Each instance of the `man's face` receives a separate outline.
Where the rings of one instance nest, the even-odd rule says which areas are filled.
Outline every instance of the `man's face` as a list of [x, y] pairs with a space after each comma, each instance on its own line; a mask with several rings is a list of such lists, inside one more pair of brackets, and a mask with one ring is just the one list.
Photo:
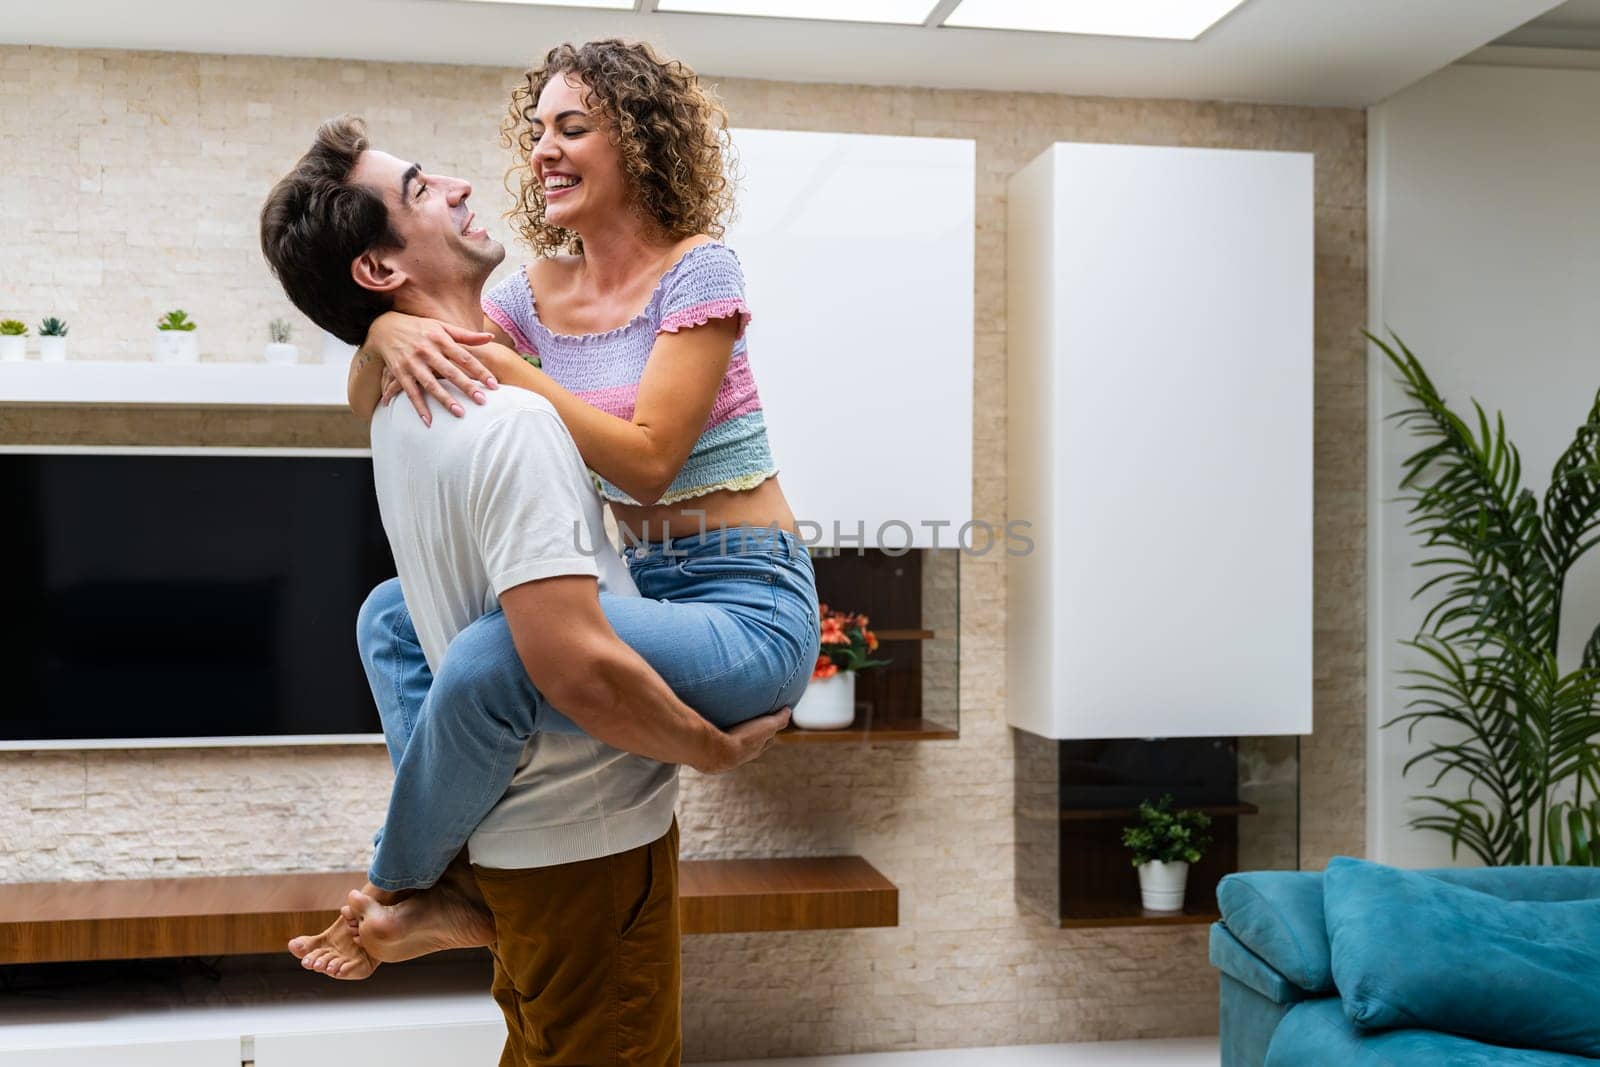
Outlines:
[[424, 292], [438, 292], [443, 287], [482, 283], [505, 256], [504, 247], [478, 226], [467, 201], [472, 189], [466, 180], [424, 172], [421, 166], [376, 149], [363, 151], [350, 177], [381, 196], [388, 210], [390, 227], [406, 242], [404, 250], [385, 250], [380, 254], [392, 269], [402, 272], [408, 282]]

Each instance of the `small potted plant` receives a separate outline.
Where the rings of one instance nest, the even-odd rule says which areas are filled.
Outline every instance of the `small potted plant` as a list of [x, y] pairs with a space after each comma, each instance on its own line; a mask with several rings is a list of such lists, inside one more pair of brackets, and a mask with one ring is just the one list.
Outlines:
[[44, 318], [39, 327], [39, 344], [41, 360], [48, 362], [61, 362], [66, 360], [66, 338], [69, 326], [61, 320], [53, 316]]
[[1172, 811], [1173, 796], [1167, 795], [1155, 802], [1145, 800], [1138, 806], [1138, 824], [1124, 828], [1123, 842], [1133, 853], [1132, 863], [1138, 870], [1142, 901], [1145, 909], [1160, 912], [1177, 912], [1183, 909], [1188, 867], [1201, 859], [1212, 838], [1204, 832], [1211, 822], [1208, 815], [1195, 810]]
[[158, 322], [155, 358], [157, 362], [178, 363], [198, 362], [198, 349], [194, 332], [197, 326], [183, 310], [173, 310]]
[[298, 349], [291, 341], [292, 326], [286, 319], [272, 319], [269, 325], [270, 342], [265, 349], [264, 357], [268, 363], [279, 364], [293, 364], [298, 362]]
[[26, 341], [28, 329], [24, 322], [11, 319], [0, 321], [0, 361], [20, 361], [26, 358]]
[[878, 639], [869, 628], [867, 615], [831, 611], [825, 603], [820, 607], [821, 623], [821, 650], [807, 689], [803, 697], [792, 710], [792, 725], [805, 729], [842, 729], [851, 725], [855, 715], [855, 672], [891, 662], [872, 658], [878, 647]]

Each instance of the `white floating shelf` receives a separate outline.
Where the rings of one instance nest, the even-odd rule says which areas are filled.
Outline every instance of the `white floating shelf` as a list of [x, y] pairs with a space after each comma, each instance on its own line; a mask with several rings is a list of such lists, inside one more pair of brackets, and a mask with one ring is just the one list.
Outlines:
[[0, 404], [30, 403], [57, 404], [201, 406], [237, 405], [345, 408], [348, 364], [344, 362], [284, 365], [250, 362], [157, 363], [148, 361], [69, 361], [58, 363], [31, 361], [0, 363]]

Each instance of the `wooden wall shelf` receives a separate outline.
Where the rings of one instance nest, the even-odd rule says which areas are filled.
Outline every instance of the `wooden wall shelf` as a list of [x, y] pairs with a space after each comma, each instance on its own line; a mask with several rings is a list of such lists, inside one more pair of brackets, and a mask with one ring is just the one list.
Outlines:
[[917, 742], [955, 740], [959, 738], [959, 732], [952, 728], [920, 718], [916, 719], [880, 720], [867, 722], [859, 720], [850, 727], [837, 730], [804, 730], [791, 727], [777, 735], [778, 742], [787, 744]]
[[[1060, 814], [1061, 819], [1067, 821], [1095, 821], [1130, 820], [1137, 817], [1138, 809], [1131, 808], [1118, 808], [1064, 809]], [[1214, 818], [1255, 815], [1260, 810], [1256, 805], [1247, 803], [1224, 805], [1175, 805], [1175, 809], [1198, 811]]]
[[1220, 913], [1214, 908], [1202, 906], [1191, 909], [1187, 908], [1181, 913], [1147, 911], [1136, 904], [1131, 906], [1121, 901], [1108, 901], [1098, 904], [1074, 905], [1072, 913], [1061, 918], [1059, 926], [1064, 929], [1130, 926], [1167, 926], [1209, 924], [1220, 920]]
[[681, 863], [680, 885], [683, 932], [687, 934], [890, 927], [898, 925], [898, 889], [860, 856], [815, 858], [691, 861]]
[[[365, 881], [363, 871], [302, 874], [7, 885], [0, 892], [0, 964], [36, 963], [282, 952], [291, 936], [321, 929], [332, 921], [347, 891]], [[681, 862], [680, 907], [684, 934], [896, 926], [898, 921], [898, 889], [859, 856]]]

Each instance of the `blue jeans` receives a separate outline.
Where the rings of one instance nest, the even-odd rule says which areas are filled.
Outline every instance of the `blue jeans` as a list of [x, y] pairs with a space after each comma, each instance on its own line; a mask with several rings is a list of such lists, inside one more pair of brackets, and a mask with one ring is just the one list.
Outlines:
[[[369, 875], [374, 886], [393, 891], [432, 886], [508, 787], [529, 738], [536, 732], [582, 733], [570, 719], [545, 701], [528, 678], [501, 610], [495, 609], [471, 623], [454, 638], [435, 677], [427, 665], [396, 578], [372, 591], [357, 617], [358, 644], [395, 772], [395, 782]], [[640, 597], [601, 593], [600, 604], [616, 634], [643, 657], [682, 701], [718, 727], [726, 728], [797, 702], [808, 682], [819, 651], [818, 601], [812, 564], [803, 546], [788, 534], [760, 528], [712, 531], [629, 552], [629, 565]]]

